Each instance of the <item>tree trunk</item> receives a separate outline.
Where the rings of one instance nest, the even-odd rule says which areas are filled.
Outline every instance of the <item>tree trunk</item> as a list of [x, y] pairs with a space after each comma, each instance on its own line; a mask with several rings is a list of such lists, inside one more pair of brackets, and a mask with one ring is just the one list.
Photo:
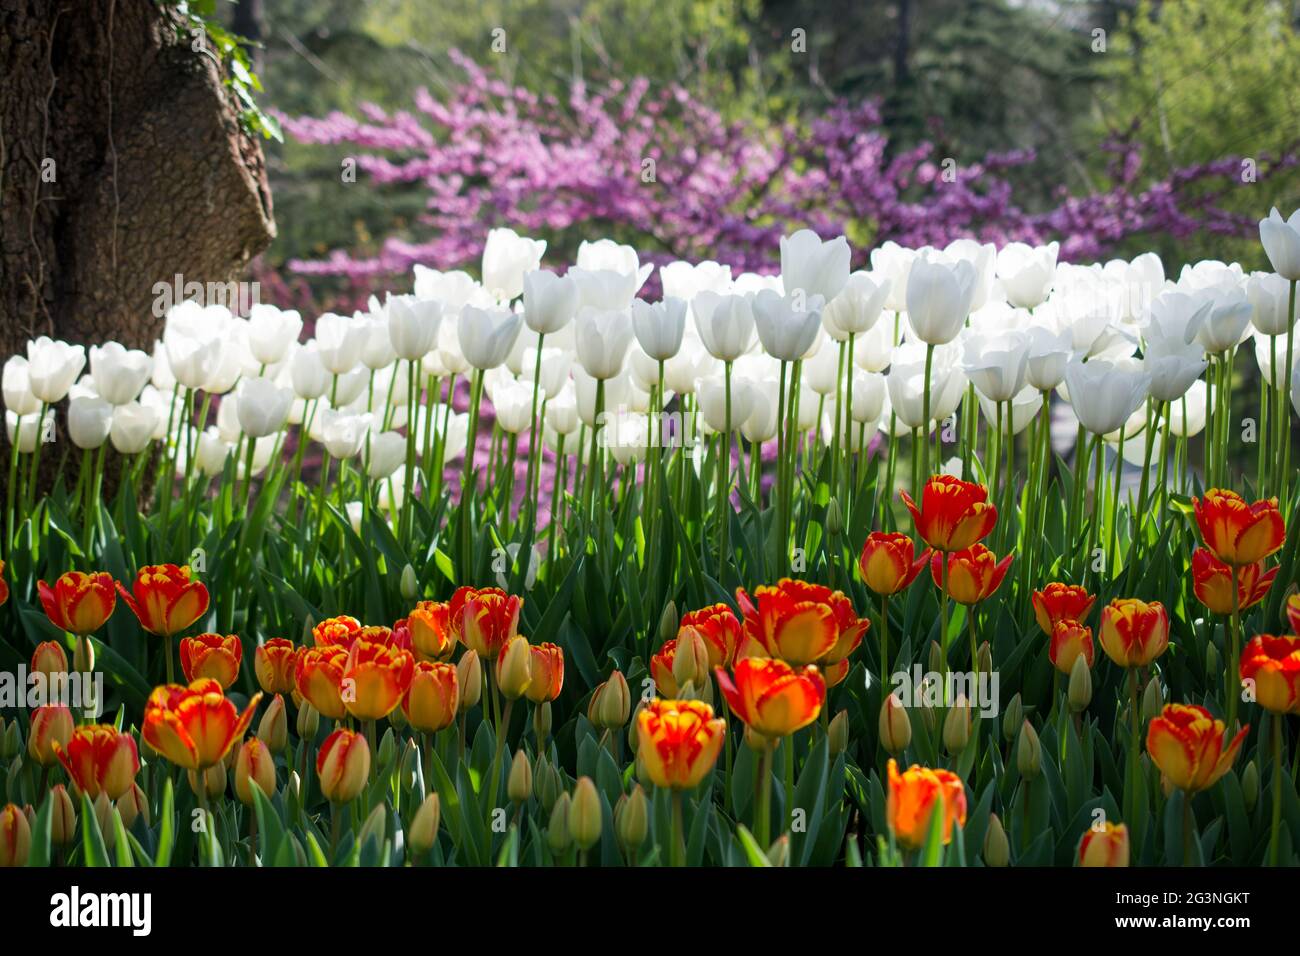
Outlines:
[[243, 130], [206, 36], [192, 36], [178, 14], [150, 0], [0, 0], [0, 62], [5, 66], [0, 91], [0, 361], [23, 348], [28, 337], [45, 334], [88, 345], [112, 339], [147, 350], [162, 325], [155, 309], [157, 283], [233, 281], [276, 232], [260, 143]]

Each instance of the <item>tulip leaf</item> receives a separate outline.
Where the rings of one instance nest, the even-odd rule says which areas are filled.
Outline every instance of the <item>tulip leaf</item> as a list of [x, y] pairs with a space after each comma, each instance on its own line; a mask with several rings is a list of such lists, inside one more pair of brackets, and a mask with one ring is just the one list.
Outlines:
[[107, 867], [112, 866], [94, 808], [88, 796], [83, 794], [81, 811], [82, 835], [82, 846], [85, 856], [85, 865], [92, 867]]
[[749, 866], [762, 868], [771, 867], [771, 863], [768, 859], [765, 852], [758, 844], [751, 832], [742, 824], [737, 824], [736, 833]]
[[28, 857], [27, 865], [31, 867], [49, 867], [51, 862], [52, 822], [53, 803], [56, 798], [51, 790], [42, 802], [31, 827], [31, 844]]
[[163, 789], [162, 804], [159, 816], [159, 834], [158, 845], [155, 855], [155, 865], [161, 867], [169, 867], [175, 840], [175, 829], [176, 825], [174, 803], [174, 795], [171, 777], [169, 775], [164, 782]]

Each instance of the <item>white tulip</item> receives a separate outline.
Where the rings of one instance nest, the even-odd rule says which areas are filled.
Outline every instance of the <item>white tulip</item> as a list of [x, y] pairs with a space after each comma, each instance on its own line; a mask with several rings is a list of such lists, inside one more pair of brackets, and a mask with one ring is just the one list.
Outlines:
[[802, 360], [814, 343], [821, 324], [822, 295], [818, 294], [807, 296], [797, 293], [782, 296], [771, 290], [762, 290], [753, 297], [751, 307], [755, 328], [767, 354], [780, 361], [793, 362]]
[[[566, 349], [546, 347], [540, 351], [540, 375], [538, 379], [540, 389], [546, 399], [552, 399], [561, 392], [569, 380], [572, 356]], [[521, 378], [531, 383], [539, 366], [537, 348], [530, 348], [524, 353]]]
[[162, 340], [155, 340], [151, 354], [152, 360], [152, 371], [150, 381], [153, 386], [161, 391], [168, 392], [174, 391], [177, 385], [177, 381], [171, 369], [168, 359], [166, 348]]
[[[1207, 421], [1206, 399], [1208, 387], [1204, 380], [1197, 380], [1183, 397], [1170, 405], [1169, 421], [1171, 434], [1180, 437], [1191, 438], [1198, 434], [1205, 428]], [[1210, 409], [1211, 413], [1217, 406], [1217, 399], [1213, 391], [1209, 390]]]
[[394, 431], [387, 431], [370, 435], [369, 447], [369, 462], [367, 468], [368, 478], [377, 481], [387, 479], [404, 464], [406, 451], [406, 436]]
[[28, 359], [19, 355], [13, 355], [4, 363], [2, 378], [5, 408], [19, 416], [35, 415], [40, 411], [42, 402], [31, 392]]
[[1026, 382], [1040, 392], [1055, 389], [1063, 382], [1066, 368], [1073, 356], [1071, 335], [1067, 332], [1060, 332], [1039, 326], [1033, 326], [1027, 332], [1029, 345], [1026, 367]]
[[1030, 339], [1025, 333], [1011, 331], [993, 335], [970, 333], [963, 338], [965, 374], [981, 395], [996, 403], [1010, 402], [1025, 387], [1027, 380]]
[[899, 341], [899, 324], [896, 318], [886, 317], [883, 321], [879, 321], [869, 330], [855, 340], [853, 356], [854, 365], [868, 372], [883, 372], [892, 363], [894, 351]]
[[826, 329], [836, 340], [844, 340], [849, 334], [860, 335], [867, 332], [877, 323], [889, 295], [891, 283], [888, 277], [876, 277], [864, 272], [853, 272], [839, 294], [825, 305], [823, 317]]
[[1253, 308], [1244, 291], [1238, 287], [1206, 287], [1192, 295], [1202, 303], [1210, 302], [1210, 308], [1196, 336], [1206, 352], [1217, 354], [1234, 348], [1244, 340], [1253, 314]]
[[[727, 394], [724, 377], [714, 375], [701, 380], [697, 389], [700, 411], [706, 425], [715, 433], [722, 433], [726, 430], [727, 414], [726, 400]], [[730, 420], [733, 430], [750, 417], [754, 409], [753, 387], [746, 379], [732, 379], [731, 388], [731, 413]]]
[[781, 277], [786, 295], [801, 291], [805, 298], [821, 296], [824, 301], [831, 301], [841, 292], [849, 278], [851, 252], [846, 238], [842, 236], [823, 242], [815, 232], [805, 229], [780, 239]]
[[499, 228], [489, 231], [483, 250], [482, 259], [483, 286], [499, 301], [507, 302], [524, 292], [524, 278], [527, 273], [538, 269], [547, 244], [544, 240], [535, 240], [520, 236], [510, 228]]
[[273, 306], [259, 303], [251, 307], [248, 318], [248, 344], [251, 355], [261, 364], [268, 366], [282, 362], [287, 356], [291, 348], [297, 341], [303, 325], [299, 312], [292, 310], [281, 310]]
[[331, 375], [341, 375], [353, 370], [359, 363], [368, 329], [365, 324], [354, 319], [333, 313], [325, 313], [316, 320], [314, 339], [316, 350], [322, 364]]
[[1043, 303], [1051, 290], [1056, 270], [1059, 243], [1052, 242], [1045, 246], [1031, 247], [1024, 243], [1012, 242], [1003, 247], [997, 254], [996, 270], [1009, 303], [1014, 306], [1032, 309]]
[[279, 386], [272, 380], [265, 378], [252, 378], [242, 380], [235, 397], [235, 403], [239, 424], [244, 434], [253, 439], [260, 439], [276, 433], [285, 426], [294, 392]]
[[[1028, 427], [1042, 407], [1042, 397], [1040, 392], [1031, 386], [1027, 386], [1012, 397], [1010, 424], [1013, 434], [1018, 434]], [[982, 394], [977, 392], [981, 412], [991, 429], [996, 429], [999, 418], [999, 405]], [[1005, 435], [1008, 425], [1005, 403], [1003, 404], [1001, 414], [1002, 435]]]
[[659, 270], [664, 299], [677, 298], [689, 304], [700, 291], [726, 293], [732, 285], [731, 267], [709, 260], [694, 264], [682, 261], [677, 261], [661, 266]]
[[687, 302], [681, 298], [669, 297], [660, 302], [651, 304], [640, 299], [633, 300], [632, 313], [633, 329], [639, 344], [647, 356], [656, 361], [665, 361], [675, 356], [681, 347], [685, 328]]
[[522, 327], [523, 321], [521, 314], [505, 309], [484, 309], [467, 305], [461, 311], [457, 329], [459, 346], [469, 364], [475, 368], [485, 370], [495, 368], [505, 363]]
[[444, 314], [455, 314], [481, 291], [477, 282], [466, 272], [460, 270], [444, 272], [416, 264], [413, 268], [414, 281], [413, 292], [416, 297], [422, 300], [435, 300], [440, 303]]
[[222, 338], [218, 341], [215, 361], [208, 365], [208, 376], [200, 387], [211, 394], [218, 395], [224, 394], [233, 389], [241, 377], [248, 369], [251, 357], [248, 351], [247, 338], [247, 328], [245, 323], [232, 321], [228, 319], [222, 323]]
[[388, 339], [397, 358], [412, 362], [421, 359], [436, 343], [443, 310], [435, 299], [419, 299], [413, 296], [389, 296], [386, 305]]
[[129, 350], [116, 342], [109, 342], [101, 346], [92, 346], [90, 350], [90, 368], [96, 392], [112, 405], [122, 405], [135, 399], [149, 380], [153, 370], [153, 361], [147, 353], [137, 350]]
[[918, 257], [918, 251], [903, 247], [892, 241], [887, 241], [870, 252], [871, 271], [889, 281], [889, 290], [884, 307], [896, 313], [907, 310], [906, 297], [911, 268]]
[[110, 440], [115, 450], [121, 454], [127, 455], [141, 453], [156, 436], [161, 417], [157, 408], [138, 402], [130, 402], [114, 408], [110, 434]]
[[52, 436], [54, 425], [54, 409], [46, 409], [43, 415], [36, 413], [24, 416], [18, 416], [12, 411], [6, 410], [5, 416], [8, 439], [11, 445], [17, 445], [18, 451], [28, 455], [35, 451], [40, 436]]
[[971, 313], [977, 312], [990, 303], [996, 282], [997, 247], [992, 243], [980, 243], [970, 238], [962, 238], [951, 241], [942, 251], [946, 258], [954, 261], [959, 260], [968, 261], [975, 270], [976, 276], [971, 305]]
[[1082, 361], [1076, 360], [1070, 363], [1066, 370], [1065, 383], [1075, 414], [1085, 429], [1093, 434], [1104, 435], [1118, 429], [1147, 398], [1151, 377], [1135, 362], [1118, 363], [1101, 360]]
[[530, 383], [512, 379], [498, 384], [491, 397], [498, 424], [506, 434], [517, 435], [529, 430], [532, 407], [533, 389]]
[[610, 379], [624, 371], [626, 355], [633, 338], [631, 314], [626, 310], [600, 310], [584, 307], [577, 316], [575, 328], [577, 336], [577, 360], [588, 375], [598, 379]]
[[698, 341], [687, 340], [676, 356], [665, 363], [665, 390], [680, 395], [694, 394], [698, 380], [711, 373], [719, 364]]
[[752, 405], [750, 414], [740, 426], [743, 436], [748, 440], [761, 445], [776, 438], [779, 425], [779, 413], [777, 402], [779, 381], [772, 378], [765, 378], [751, 382], [749, 390]]
[[1246, 292], [1252, 306], [1252, 325], [1265, 336], [1285, 335], [1293, 325], [1289, 297], [1290, 283], [1282, 276], [1273, 273], [1255, 272], [1247, 279]]
[[27, 343], [27, 352], [29, 387], [36, 398], [47, 405], [62, 401], [80, 374], [86, 362], [85, 349], [79, 345], [73, 345], [42, 336]]
[[319, 439], [331, 457], [337, 459], [348, 459], [357, 456], [363, 446], [368, 424], [365, 416], [346, 414], [327, 409], [320, 418]]
[[290, 374], [293, 391], [302, 400], [317, 400], [329, 390], [331, 377], [321, 360], [319, 351], [315, 342], [310, 342], [296, 350], [290, 362]]
[[568, 270], [565, 278], [576, 284], [579, 308], [588, 307], [600, 310], [613, 310], [629, 308], [639, 287], [636, 276], [613, 270], [596, 270], [573, 267]]
[[967, 262], [948, 263], [919, 257], [910, 268], [906, 293], [908, 324], [918, 339], [930, 345], [947, 344], [956, 338], [965, 322], [970, 310], [976, 276], [974, 268]]
[[[1286, 363], [1286, 343], [1283, 337], [1274, 337], [1256, 333], [1254, 349], [1257, 364], [1263, 381], [1271, 388], [1276, 388], [1278, 383], [1275, 381], [1273, 373], [1275, 350], [1278, 366]], [[1293, 349], [1292, 358], [1292, 370], [1300, 366], [1300, 353]], [[1300, 339], [1300, 324], [1294, 328], [1294, 334]]]
[[1300, 209], [1293, 212], [1289, 218], [1284, 220], [1275, 206], [1267, 218], [1259, 222], [1260, 239], [1274, 271], [1287, 280], [1292, 281], [1300, 280]]
[[113, 405], [101, 398], [87, 396], [73, 397], [69, 402], [67, 424], [69, 436], [73, 444], [82, 449], [97, 449], [107, 441], [111, 430], [113, 418]]
[[594, 242], [584, 241], [579, 244], [575, 265], [580, 270], [587, 272], [611, 272], [620, 274], [628, 278], [632, 283], [629, 299], [638, 291], [653, 270], [653, 264], [641, 265], [636, 251], [632, 246], [618, 244], [609, 239], [602, 239]]
[[[579, 363], [573, 367], [573, 380], [577, 402], [578, 412], [581, 422], [590, 429], [595, 423], [596, 378], [587, 373]], [[632, 397], [632, 385], [629, 372], [625, 371], [604, 381], [603, 408], [613, 409], [629, 405]]]
[[887, 385], [885, 376], [878, 373], [867, 372], [856, 368], [853, 372], [853, 395], [850, 413], [853, 421], [862, 424], [869, 424], [878, 421], [883, 413], [887, 397]]
[[577, 431], [581, 424], [578, 413], [576, 390], [572, 385], [568, 385], [557, 395], [548, 401], [545, 414], [546, 422], [550, 429], [561, 435], [570, 435]]
[[693, 301], [692, 306], [701, 342], [711, 355], [722, 361], [734, 361], [751, 349], [755, 333], [755, 320], [751, 297], [744, 295], [720, 295], [710, 292], [701, 292]]
[[823, 396], [834, 395], [839, 380], [840, 368], [840, 350], [838, 345], [833, 346], [829, 343], [824, 343], [803, 365], [803, 380], [814, 393]]
[[579, 305], [579, 285], [575, 279], [569, 276], [561, 277], [547, 270], [537, 270], [526, 273], [522, 278], [524, 320], [532, 331], [545, 335], [555, 334], [570, 323], [576, 315]]

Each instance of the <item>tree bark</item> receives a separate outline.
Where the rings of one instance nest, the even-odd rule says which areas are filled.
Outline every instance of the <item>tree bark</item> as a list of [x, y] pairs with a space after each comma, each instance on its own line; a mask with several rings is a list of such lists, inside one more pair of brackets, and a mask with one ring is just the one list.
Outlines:
[[0, 86], [0, 360], [23, 350], [28, 337], [45, 334], [88, 345], [112, 339], [147, 350], [162, 324], [155, 312], [155, 283], [233, 281], [276, 234], [264, 159], [259, 142], [243, 130], [207, 37], [191, 35], [179, 15], [151, 0], [0, 0], [0, 60], [5, 74]]

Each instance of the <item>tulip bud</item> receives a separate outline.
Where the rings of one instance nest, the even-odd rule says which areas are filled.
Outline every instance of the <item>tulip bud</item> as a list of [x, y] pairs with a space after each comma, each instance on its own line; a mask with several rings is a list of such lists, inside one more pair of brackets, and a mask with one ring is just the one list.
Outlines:
[[286, 782], [285, 793], [292, 796], [295, 801], [301, 802], [301, 778], [296, 770], [290, 770]]
[[[116, 833], [113, 821], [114, 806], [105, 792], [101, 791], [99, 795], [94, 802], [93, 807], [96, 818], [106, 849], [110, 850], [115, 846]], [[223, 772], [223, 786], [224, 784], [224, 770]]]
[[31, 836], [30, 825], [22, 810], [16, 805], [11, 803], [0, 809], [0, 834], [4, 834], [0, 841], [0, 868], [26, 866], [31, 844]]
[[427, 795], [417, 811], [409, 829], [408, 838], [413, 848], [420, 853], [427, 852], [436, 843], [440, 820], [440, 799], [438, 793], [432, 792]]
[[828, 729], [828, 740], [829, 754], [833, 758], [846, 750], [848, 745], [849, 737], [848, 714], [846, 709], [841, 709], [830, 722]]
[[83, 635], [78, 637], [74, 648], [73, 665], [75, 672], [83, 674], [88, 674], [94, 671], [96, 657], [93, 642], [89, 636]]
[[761, 734], [746, 725], [744, 732], [744, 741], [746, 746], [752, 751], [756, 753], [761, 753], [774, 747], [776, 741]]
[[707, 648], [702, 637], [694, 627], [688, 627], [682, 630], [678, 638], [673, 660], [672, 672], [674, 680], [680, 689], [687, 683], [700, 685], [706, 682], [710, 673], [708, 667], [709, 661]]
[[1150, 720], [1160, 716], [1163, 708], [1163, 693], [1158, 677], [1154, 674], [1146, 685], [1143, 693], [1141, 715], [1144, 720]]
[[1020, 694], [1016, 693], [1009, 702], [1003, 718], [1003, 724], [1002, 728], [1004, 739], [1010, 741], [1015, 738], [1024, 720], [1022, 703]]
[[551, 705], [549, 701], [533, 707], [533, 723], [534, 731], [539, 747], [545, 742], [551, 731], [552, 725], [552, 716]]
[[602, 810], [599, 794], [591, 778], [583, 776], [577, 781], [568, 815], [568, 825], [570, 837], [580, 850], [588, 850], [600, 840], [602, 827]]
[[1249, 814], [1253, 813], [1257, 803], [1260, 788], [1259, 773], [1255, 760], [1250, 760], [1242, 772], [1240, 781], [1245, 811]]
[[408, 726], [408, 722], [400, 706], [391, 711], [388, 716], [388, 720], [391, 728], [396, 731], [400, 731]]
[[378, 762], [381, 767], [386, 767], [392, 764], [396, 757], [396, 738], [391, 727], [386, 730], [384, 735], [380, 742], [378, 750]]
[[1029, 721], [1025, 719], [1023, 723], [1017, 748], [1017, 768], [1020, 775], [1027, 781], [1031, 781], [1037, 778], [1041, 772], [1041, 746], [1038, 736]]
[[304, 700], [299, 704], [296, 722], [296, 730], [300, 739], [308, 742], [313, 741], [317, 733], [319, 725], [319, 714], [311, 704]]
[[1088, 708], [1093, 695], [1093, 691], [1090, 668], [1084, 655], [1080, 654], [1076, 658], [1071, 670], [1068, 687], [1068, 702], [1071, 712], [1080, 713]]
[[464, 653], [457, 664], [457, 676], [460, 693], [459, 700], [459, 712], [464, 713], [479, 703], [483, 686], [483, 678], [480, 660], [476, 653]]
[[536, 781], [535, 788], [540, 800], [543, 810], [549, 814], [554, 808], [563, 793], [563, 781], [558, 771], [547, 762], [544, 774], [539, 767], [535, 775]]
[[932, 641], [929, 650], [928, 666], [931, 673], [939, 674], [945, 670], [943, 666], [944, 659], [941, 645], [936, 641]]
[[73, 802], [64, 785], [58, 783], [50, 790], [51, 804], [50, 820], [51, 824], [51, 839], [54, 844], [62, 846], [78, 838], [77, 819]]
[[282, 695], [276, 694], [272, 699], [260, 721], [256, 735], [266, 746], [271, 753], [277, 754], [282, 752], [287, 745], [287, 714], [285, 705]]
[[1010, 859], [1010, 850], [1008, 837], [997, 815], [990, 814], [983, 845], [983, 855], [986, 865], [992, 867], [1005, 867], [1009, 865]]
[[912, 735], [911, 722], [906, 710], [897, 696], [891, 693], [885, 696], [879, 715], [879, 736], [881, 743], [890, 754], [896, 757], [902, 753], [910, 743]]
[[936, 708], [931, 706], [923, 699], [917, 708], [915, 708], [920, 715], [928, 733], [932, 735], [934, 734], [938, 720]]
[[[69, 708], [62, 705], [49, 705], [38, 708], [32, 712], [30, 733], [28, 739], [27, 753], [30, 758], [43, 767], [51, 767], [58, 763], [58, 758], [53, 750], [56, 742], [62, 749], [67, 747], [73, 735], [75, 727], [73, 716]], [[17, 721], [13, 725], [16, 731]]]
[[659, 624], [659, 640], [661, 644], [676, 637], [679, 627], [679, 616], [675, 602], [670, 599], [664, 607]]
[[532, 768], [523, 749], [516, 751], [509, 774], [507, 791], [509, 799], [516, 804], [525, 802], [532, 796], [533, 786]]
[[417, 769], [420, 765], [421, 755], [414, 739], [407, 738], [404, 744], [398, 772], [402, 787], [406, 790], [413, 789], [416, 784], [416, 777]]
[[10, 759], [18, 755], [22, 750], [22, 739], [17, 717], [5, 727], [2, 744], [0, 744], [4, 759]]
[[645, 701], [639, 701], [635, 711], [631, 714], [631, 718], [628, 724], [626, 733], [629, 746], [630, 753], [634, 755], [638, 754], [639, 750], [639, 721], [638, 716], [645, 705]]
[[949, 708], [944, 721], [943, 732], [944, 745], [950, 754], [957, 755], [963, 751], [969, 742], [972, 728], [972, 709], [964, 696], [958, 696], [952, 707]]
[[199, 772], [192, 770], [187, 771], [188, 780], [192, 791], [196, 796], [202, 795], [199, 790], [201, 782], [204, 787], [208, 798], [215, 798], [223, 794], [226, 788], [227, 772], [224, 762], [220, 762], [202, 772], [202, 781], [200, 781]]
[[615, 670], [605, 682], [599, 685], [594, 691], [588, 707], [588, 718], [593, 725], [600, 729], [613, 729], [623, 727], [628, 720], [631, 709], [631, 694], [625, 678], [620, 670]]
[[647, 837], [649, 807], [645, 792], [639, 784], [634, 786], [630, 795], [621, 799], [615, 814], [615, 829], [620, 844], [626, 852], [634, 855]]
[[139, 784], [133, 784], [132, 789], [123, 794], [116, 802], [116, 806], [123, 821], [124, 828], [130, 830], [137, 817], [142, 817], [147, 828], [151, 823], [150, 808], [145, 794]]
[[497, 682], [502, 695], [509, 700], [515, 700], [522, 696], [532, 681], [531, 664], [532, 657], [527, 639], [517, 635], [508, 642], [498, 658], [496, 669]]
[[65, 650], [60, 644], [53, 641], [47, 641], [39, 644], [36, 649], [31, 660], [31, 669], [33, 673], [43, 673], [47, 678], [55, 675], [68, 673], [68, 662]]
[[419, 594], [419, 587], [414, 568], [409, 562], [403, 568], [401, 573], [399, 590], [401, 595], [404, 600], [410, 602], [415, 600]]
[[368, 839], [374, 839], [376, 846], [382, 847], [386, 836], [387, 814], [386, 805], [382, 802], [378, 802], [363, 824], [357, 836], [357, 844], [363, 846]]
[[1219, 673], [1219, 665], [1217, 647], [1211, 643], [1206, 646], [1205, 660], [1206, 674], [1215, 674]]
[[255, 804], [251, 786], [255, 785], [260, 788], [264, 796], [271, 797], [275, 791], [275, 770], [274, 761], [269, 748], [259, 736], [248, 740], [239, 748], [235, 768], [235, 790], [239, 800], [247, 806]]
[[352, 731], [336, 730], [323, 743], [317, 756], [317, 772], [322, 793], [331, 803], [340, 804], [349, 803], [360, 795], [369, 779], [371, 758], [369, 747], [364, 736]]
[[977, 649], [977, 672], [983, 674], [992, 674], [993, 667], [992, 652], [991, 647], [988, 641], [984, 641]]
[[828, 535], [836, 538], [843, 533], [843, 515], [837, 497], [831, 497], [827, 506], [825, 524]]
[[559, 797], [552, 808], [547, 829], [547, 839], [550, 849], [557, 854], [563, 852], [569, 845], [571, 841], [568, 820], [571, 800], [568, 793], [564, 792]]
[[788, 834], [783, 834], [767, 848], [766, 856], [771, 866], [776, 867], [784, 867], [788, 865], [790, 843]]

